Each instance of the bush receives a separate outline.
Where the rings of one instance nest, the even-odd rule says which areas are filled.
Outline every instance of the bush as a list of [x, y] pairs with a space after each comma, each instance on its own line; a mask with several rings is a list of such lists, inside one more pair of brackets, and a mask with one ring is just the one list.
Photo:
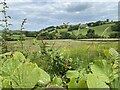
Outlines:
[[70, 37], [70, 33], [66, 32], [61, 32], [60, 34], [62, 39], [69, 39]]
[[112, 33], [108, 36], [111, 38], [120, 38], [120, 33]]
[[70, 25], [70, 28], [69, 26], [68, 31], [78, 30], [79, 26], [80, 25]]
[[112, 31], [118, 31], [119, 33], [120, 29], [120, 21], [118, 21], [118, 23], [117, 21], [115, 25], [111, 27]]
[[88, 37], [86, 38], [94, 38], [95, 34], [95, 31], [93, 29], [89, 29], [87, 32], [86, 36]]

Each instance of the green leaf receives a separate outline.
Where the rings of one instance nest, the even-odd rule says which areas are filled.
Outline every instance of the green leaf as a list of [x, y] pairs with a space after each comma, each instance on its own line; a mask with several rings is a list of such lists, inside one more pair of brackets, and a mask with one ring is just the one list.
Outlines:
[[72, 77], [71, 79], [70, 77], [70, 83], [69, 81], [68, 85], [69, 90], [71, 88], [72, 89], [73, 88], [77, 88], [77, 85], [76, 78]]
[[91, 66], [91, 70], [93, 73], [94, 74], [100, 78], [100, 80], [105, 82], [109, 83], [109, 77], [107, 76], [105, 70], [104, 72], [104, 68], [102, 68], [94, 64], [94, 65]]
[[107, 48], [105, 51], [104, 49], [104, 53], [107, 58], [111, 57], [110, 56], [109, 51]]
[[19, 60], [18, 59], [14, 59], [10, 58], [11, 59], [7, 59], [3, 64], [2, 71], [2, 76], [7, 77], [12, 75], [14, 71], [20, 64]]
[[39, 68], [38, 67], [38, 71], [40, 75], [39, 78], [39, 83], [41, 83], [46, 84], [50, 82], [50, 75], [48, 74], [43, 70]]
[[87, 81], [88, 88], [109, 88], [108, 84], [107, 86], [106, 83], [102, 80], [101, 79], [101, 78], [95, 74], [88, 74]]
[[13, 55], [13, 57], [15, 60], [19, 60], [20, 62], [24, 62], [25, 60], [25, 58], [23, 54], [19, 52], [15, 52]]
[[[93, 63], [95, 64], [91, 66], [91, 71], [96, 74], [100, 77], [104, 79], [103, 80], [107, 82], [108, 83], [112, 80], [110, 78], [113, 72], [112, 65], [111, 66], [111, 61], [107, 60], [98, 60]], [[107, 67], [107, 68], [106, 69], [106, 67]]]
[[78, 88], [88, 88], [87, 85], [87, 81], [83, 80], [80, 80], [78, 83]]
[[52, 85], [58, 86], [62, 86], [63, 84], [62, 83], [62, 79], [58, 77], [54, 76], [56, 77], [53, 78]]
[[15, 88], [32, 88], [36, 85], [38, 81], [41, 81], [46, 84], [50, 81], [50, 77], [46, 72], [39, 68], [38, 67], [36, 64], [34, 64], [27, 62], [28, 63], [24, 63], [19, 66], [14, 72], [12, 76], [12, 87]]
[[119, 59], [119, 53], [113, 48], [112, 47], [109, 51], [109, 53], [112, 57], [114, 59]]
[[68, 70], [66, 74], [67, 78], [75, 78], [79, 77], [79, 72], [74, 70]]

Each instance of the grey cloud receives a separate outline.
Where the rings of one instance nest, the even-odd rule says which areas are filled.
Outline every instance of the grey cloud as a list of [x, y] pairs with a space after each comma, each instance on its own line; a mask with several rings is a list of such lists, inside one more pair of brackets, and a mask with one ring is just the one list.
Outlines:
[[66, 11], [71, 12], [78, 12], [83, 11], [91, 7], [93, 5], [87, 2], [74, 2], [70, 4], [66, 7]]
[[12, 20], [13, 25], [12, 28], [16, 28], [20, 27], [20, 23], [23, 19], [24, 18], [28, 18], [28, 24], [25, 25], [25, 27], [29, 30], [39, 30], [48, 26], [53, 25], [59, 25], [63, 23], [64, 21], [66, 22], [75, 23], [79, 23], [92, 21], [101, 20], [105, 20], [107, 18], [111, 19], [116, 20], [117, 14], [117, 3], [108, 3], [103, 2], [99, 3], [91, 2], [67, 2], [63, 3], [57, 2], [45, 2], [42, 0], [41, 1], [43, 2], [39, 2], [39, 0], [36, 1], [34, 0], [31, 2], [22, 2], [16, 3], [18, 2], [9, 3], [9, 7], [11, 7], [7, 10], [9, 11], [8, 14], [13, 17]]

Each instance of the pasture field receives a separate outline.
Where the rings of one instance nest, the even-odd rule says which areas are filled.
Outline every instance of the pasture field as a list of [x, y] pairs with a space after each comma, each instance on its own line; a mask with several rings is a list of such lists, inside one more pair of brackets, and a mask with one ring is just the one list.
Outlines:
[[[108, 37], [110, 35], [110, 33], [115, 33], [111, 30], [111, 26], [113, 26], [114, 24], [105, 24], [106, 25], [96, 26], [96, 27], [91, 27], [87, 29], [82, 29], [78, 31], [78, 30], [76, 30], [74, 31], [75, 34], [81, 33], [81, 34], [86, 35], [87, 34], [88, 29], [92, 29], [95, 30], [95, 33], [101, 36], [103, 33], [104, 32], [104, 36]], [[105, 30], [106, 28], [108, 28], [106, 31]], [[109, 28], [108, 28], [109, 27]], [[105, 31], [105, 32], [104, 31]]]
[[[74, 53], [76, 53], [80, 54], [77, 52], [81, 52], [91, 50], [99, 50], [113, 48], [117, 49], [118, 47], [118, 42], [117, 40], [119, 39], [114, 39], [116, 40], [112, 39], [107, 41], [105, 40], [106, 41], [101, 41], [93, 39], [95, 40], [93, 42], [91, 39], [87, 40], [89, 39], [81, 40], [82, 41], [78, 40], [65, 39], [61, 39], [59, 40], [43, 40], [46, 44], [47, 47], [51, 47], [56, 48], [60, 50], [64, 53], [64, 52], [66, 53], [74, 56], [73, 52]], [[29, 40], [23, 41], [23, 44], [25, 48], [29, 48], [29, 50], [34, 51], [38, 50], [39, 47], [33, 44], [34, 40], [30, 39], [32, 40]], [[20, 42], [18, 41], [9, 41], [8, 44], [9, 42], [9, 47], [13, 49], [13, 48], [16, 49], [14, 48], [19, 49], [20, 47]], [[42, 40], [38, 40], [39, 44], [41, 41]]]
[[[60, 32], [58, 33], [62, 32], [66, 32], [73, 33], [76, 35], [80, 34], [85, 35], [86, 35], [88, 30], [91, 29], [95, 30], [95, 33], [99, 35], [100, 37], [102, 35], [106, 37], [110, 37], [108, 36], [112, 33], [118, 33], [116, 32], [111, 30], [111, 26], [115, 25], [115, 23], [109, 23], [107, 24], [101, 25], [99, 26], [91, 27], [83, 29], [78, 30], [68, 31], [68, 29], [67, 28], [63, 29], [56, 29]], [[86, 26], [84, 24], [80, 26]], [[53, 32], [52, 30], [51, 32]]]
[[[111, 42], [109, 39], [108, 41], [104, 40], [102, 42], [102, 39], [98, 40], [91, 41], [91, 39], [87, 39], [87, 41], [85, 40], [83, 41], [82, 39], [81, 41], [79, 40], [63, 39], [59, 39], [61, 40], [43, 40], [44, 43], [46, 43], [46, 47], [49, 48], [55, 49], [60, 52], [63, 56], [67, 58], [71, 58], [73, 60], [73, 64], [76, 64], [72, 66], [76, 69], [78, 68], [79, 70], [81, 65], [81, 68], [85, 67], [86, 69], [85, 65], [86, 66], [91, 62], [94, 60], [99, 60], [104, 59], [102, 58], [106, 56], [103, 54], [104, 50], [110, 50], [108, 49], [113, 48], [118, 51], [118, 41], [111, 39]], [[32, 52], [36, 52], [40, 50], [40, 46], [34, 44], [34, 39], [32, 40], [33, 39], [29, 40], [23, 41], [24, 50], [23, 50], [25, 54], [28, 53]], [[21, 46], [19, 41], [15, 42], [17, 41], [10, 41], [9, 44], [10, 51], [21, 51]], [[38, 67], [39, 66], [44, 69], [44, 66], [41, 66], [46, 64], [39, 65], [40, 62], [38, 60], [39, 56], [38, 58], [35, 54], [35, 57], [29, 57], [34, 63], [38, 63]], [[41, 40], [38, 40], [39, 45], [41, 43]], [[27, 56], [33, 56], [31, 55], [27, 54], [29, 55]], [[45, 59], [46, 58], [42, 59], [45, 60]]]

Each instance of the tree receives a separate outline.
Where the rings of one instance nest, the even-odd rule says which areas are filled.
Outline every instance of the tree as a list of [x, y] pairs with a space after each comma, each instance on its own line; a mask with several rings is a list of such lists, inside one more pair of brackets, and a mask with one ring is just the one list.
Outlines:
[[120, 38], [120, 33], [112, 33], [108, 36], [111, 38]]
[[120, 21], [118, 21], [118, 23], [117, 21], [115, 25], [111, 27], [112, 31], [118, 31], [119, 33], [120, 29]]
[[70, 35], [70, 33], [66, 32], [61, 32], [60, 35], [61, 33], [62, 39], [69, 39]]
[[68, 31], [78, 30], [79, 26], [80, 25], [70, 25], [68, 29]]
[[93, 29], [89, 29], [87, 32], [86, 36], [88, 37], [86, 38], [94, 38], [95, 34], [95, 31]]

